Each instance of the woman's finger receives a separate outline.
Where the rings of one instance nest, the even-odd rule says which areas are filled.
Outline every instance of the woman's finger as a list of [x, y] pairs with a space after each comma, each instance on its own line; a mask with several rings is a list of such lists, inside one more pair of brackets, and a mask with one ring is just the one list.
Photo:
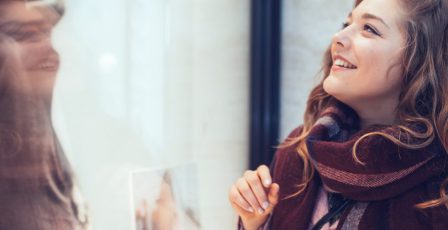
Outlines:
[[259, 176], [258, 171], [251, 171], [245, 175], [245, 178], [257, 200], [259, 205], [262, 207], [256, 210], [259, 214], [263, 214], [265, 209], [269, 208], [269, 202], [267, 198], [267, 192], [263, 186]]
[[236, 186], [239, 192], [243, 198], [244, 199], [250, 204], [254, 211], [255, 210], [257, 211], [261, 210], [261, 207], [256, 197], [245, 178], [244, 177], [237, 180]]
[[265, 165], [262, 165], [257, 168], [257, 172], [259, 176], [261, 181], [262, 181], [263, 185], [265, 188], [269, 188], [272, 182], [272, 180], [269, 168]]
[[243, 198], [235, 185], [233, 185], [230, 190], [229, 195], [230, 202], [236, 205], [240, 208], [247, 212], [253, 213], [254, 211], [250, 204]]
[[279, 185], [276, 183], [272, 183], [269, 189], [268, 198], [270, 204], [268, 208], [266, 210], [267, 213], [271, 213], [276, 205], [277, 205], [279, 197]]

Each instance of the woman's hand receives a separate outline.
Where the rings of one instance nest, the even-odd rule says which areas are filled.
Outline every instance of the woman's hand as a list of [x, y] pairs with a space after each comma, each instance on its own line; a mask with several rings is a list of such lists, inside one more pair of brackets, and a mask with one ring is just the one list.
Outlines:
[[265, 223], [270, 213], [278, 202], [279, 184], [273, 183], [268, 166], [262, 165], [257, 168], [257, 171], [246, 171], [242, 177], [238, 179], [236, 183], [231, 188], [229, 192], [229, 199], [236, 212], [240, 217], [246, 230], [258, 229], [261, 225]]

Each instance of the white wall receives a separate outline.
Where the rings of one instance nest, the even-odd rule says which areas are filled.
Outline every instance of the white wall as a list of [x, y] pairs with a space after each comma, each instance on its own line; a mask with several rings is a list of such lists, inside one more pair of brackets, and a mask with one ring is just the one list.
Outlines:
[[340, 29], [348, 14], [355, 2], [351, 0], [283, 0], [283, 10], [282, 59], [282, 81], [281, 85], [282, 89], [281, 100], [281, 125], [280, 129], [281, 139], [284, 139], [292, 129], [303, 123], [303, 116], [308, 95], [314, 85], [318, 83], [319, 77], [318, 73], [320, 69], [323, 53], [330, 43], [332, 35]]
[[236, 217], [231, 208], [227, 198], [227, 193], [230, 187], [248, 166], [249, 88], [249, 40], [250, 30], [249, 19], [250, 5], [248, 0], [195, 0], [194, 9], [194, 40], [193, 67], [193, 126], [193, 151], [200, 163], [200, 191], [204, 224], [203, 229], [218, 230], [236, 229]]

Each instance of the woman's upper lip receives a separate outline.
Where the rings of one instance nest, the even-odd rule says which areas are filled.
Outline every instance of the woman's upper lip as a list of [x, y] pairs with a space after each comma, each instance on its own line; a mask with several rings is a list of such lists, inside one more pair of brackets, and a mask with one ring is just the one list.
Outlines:
[[334, 55], [333, 58], [333, 62], [334, 64], [335, 60], [339, 59], [344, 61], [345, 62], [349, 63], [349, 64], [354, 66], [357, 67], [356, 65], [355, 65], [351, 62], [347, 60], [347, 59], [340, 55]]

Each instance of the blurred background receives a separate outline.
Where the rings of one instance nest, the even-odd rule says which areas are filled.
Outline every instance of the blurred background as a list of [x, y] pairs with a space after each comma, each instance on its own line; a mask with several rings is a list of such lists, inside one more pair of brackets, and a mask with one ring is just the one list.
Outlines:
[[54, 30], [53, 41], [61, 56], [61, 67], [58, 76], [53, 109], [55, 127], [66, 153], [74, 168], [80, 189], [88, 206], [93, 229], [131, 229], [134, 212], [131, 208], [129, 172], [140, 169], [169, 167], [189, 162], [196, 163], [200, 214], [202, 229], [235, 229], [237, 218], [228, 202], [227, 193], [229, 188], [244, 171], [262, 163], [269, 163], [276, 145], [295, 127], [301, 124], [307, 95], [317, 81], [322, 56], [333, 35], [341, 26], [354, 3], [349, 0], [286, 0], [280, 1], [252, 0], [65, 0], [65, 15]]

